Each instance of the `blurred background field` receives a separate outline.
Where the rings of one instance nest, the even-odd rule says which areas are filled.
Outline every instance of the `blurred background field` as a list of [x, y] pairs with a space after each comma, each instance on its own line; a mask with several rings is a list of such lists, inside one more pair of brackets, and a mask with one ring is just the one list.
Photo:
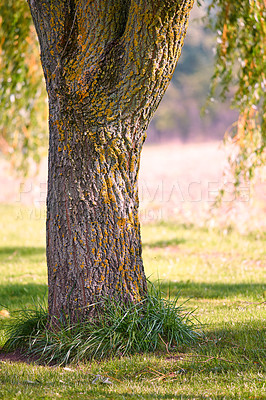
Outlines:
[[[140, 219], [143, 224], [165, 220], [173, 220], [202, 226], [211, 227], [215, 226], [227, 229], [234, 225], [240, 232], [247, 233], [254, 230], [265, 231], [266, 223], [266, 185], [259, 178], [255, 186], [251, 186], [247, 183], [243, 183], [240, 188], [240, 196], [236, 197], [232, 182], [228, 181], [226, 185], [226, 192], [220, 208], [213, 208], [212, 205], [225, 179], [223, 173], [226, 162], [226, 152], [221, 142], [217, 141], [199, 143], [191, 142], [187, 143], [171, 142], [145, 144], [143, 149], [139, 179]], [[26, 205], [30, 207], [29, 219], [45, 219], [45, 204], [47, 184], [47, 161], [45, 157], [41, 164], [39, 174], [26, 178], [17, 178], [10, 172], [9, 166], [4, 160], [0, 160], [0, 203], [12, 203], [18, 205]]]

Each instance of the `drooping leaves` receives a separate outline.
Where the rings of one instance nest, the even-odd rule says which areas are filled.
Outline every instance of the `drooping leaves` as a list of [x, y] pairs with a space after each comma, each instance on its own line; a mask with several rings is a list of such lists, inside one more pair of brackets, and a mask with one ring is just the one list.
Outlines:
[[39, 59], [39, 50], [29, 8], [25, 0], [11, 0], [0, 4], [0, 118], [0, 151], [9, 157], [14, 167], [25, 173], [28, 171], [29, 164], [32, 160], [38, 162], [47, 138], [47, 130], [46, 126], [47, 114], [47, 109], [45, 92], [42, 71]]
[[254, 177], [256, 169], [265, 163], [266, 126], [265, 117], [266, 103], [265, 98], [266, 72], [266, 27], [265, 23], [266, 11], [265, 0], [237, 0], [233, 2], [228, 0], [212, 0], [207, 6], [208, 26], [217, 34], [217, 41], [214, 73], [211, 82], [210, 99], [217, 96], [224, 100], [226, 96], [230, 97], [232, 107], [239, 111], [239, 118], [225, 137], [225, 142], [233, 144], [228, 160], [231, 172], [234, 178], [234, 183], [236, 191], [242, 180], [249, 180]]

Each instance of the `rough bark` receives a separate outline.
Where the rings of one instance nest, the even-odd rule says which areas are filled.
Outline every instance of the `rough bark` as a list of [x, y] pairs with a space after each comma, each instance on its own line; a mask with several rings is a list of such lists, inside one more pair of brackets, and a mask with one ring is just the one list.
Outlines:
[[144, 297], [147, 289], [141, 254], [141, 241], [138, 214], [138, 191], [137, 182], [141, 149], [145, 140], [146, 128], [168, 85], [181, 50], [193, 1], [189, 0], [66, 0], [28, 0], [40, 43], [42, 64], [45, 76], [49, 102], [49, 165], [47, 211], [47, 253], [49, 294], [48, 299], [50, 315], [58, 316], [63, 312], [75, 319], [85, 316], [93, 303], [105, 295], [128, 301], [137, 301]]

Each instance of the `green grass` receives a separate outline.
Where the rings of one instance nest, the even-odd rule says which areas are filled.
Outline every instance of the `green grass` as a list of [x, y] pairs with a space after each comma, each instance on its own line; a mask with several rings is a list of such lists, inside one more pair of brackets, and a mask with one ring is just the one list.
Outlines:
[[8, 338], [3, 347], [4, 351], [21, 350], [39, 359], [42, 363], [49, 364], [66, 365], [72, 362], [78, 363], [115, 357], [144, 353], [149, 353], [164, 349], [173, 350], [179, 346], [197, 341], [202, 335], [199, 322], [195, 318], [192, 312], [187, 311], [184, 304], [178, 305], [179, 298], [169, 299], [162, 298], [162, 290], [149, 282], [147, 297], [142, 301], [135, 304], [125, 304], [117, 299], [103, 298], [96, 305], [100, 311], [97, 317], [90, 321], [77, 321], [73, 324], [68, 316], [62, 315], [56, 322], [59, 328], [55, 330], [47, 329], [48, 317], [47, 308], [40, 304], [31, 310], [25, 309], [17, 312], [13, 318], [7, 320], [7, 324], [3, 327]]
[[[48, 367], [18, 363], [0, 362], [0, 399], [108, 399], [143, 399], [147, 400], [162, 399], [265, 399], [265, 257], [265, 237], [260, 231], [241, 235], [232, 229], [220, 231], [165, 222], [143, 226], [142, 231], [144, 257], [146, 273], [153, 280], [161, 279], [161, 286], [166, 296], [175, 296], [180, 290], [180, 303], [190, 298], [188, 304], [192, 309], [197, 308], [196, 314], [205, 327], [205, 336], [197, 344], [180, 347], [173, 353], [159, 352], [111, 359], [99, 362], [94, 361], [66, 367]], [[35, 303], [46, 298], [45, 237], [45, 219], [43, 213], [25, 208], [0, 205], [0, 212], [0, 308], [6, 308], [13, 315], [18, 308], [32, 308]], [[5, 339], [3, 331], [0, 343]]]

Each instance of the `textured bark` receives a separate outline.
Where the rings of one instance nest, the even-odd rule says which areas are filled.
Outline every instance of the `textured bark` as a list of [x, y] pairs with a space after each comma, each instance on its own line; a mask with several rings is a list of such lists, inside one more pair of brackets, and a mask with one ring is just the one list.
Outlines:
[[49, 101], [49, 165], [47, 211], [47, 251], [49, 298], [49, 314], [59, 316], [62, 311], [74, 319], [86, 316], [90, 305], [103, 296], [109, 296], [127, 301], [137, 301], [146, 296], [146, 282], [141, 254], [141, 242], [138, 215], [138, 191], [137, 182], [141, 149], [145, 138], [147, 126], [163, 95], [170, 80], [180, 53], [186, 31], [188, 18], [193, 0], [93, 0], [28, 0], [40, 43], [42, 64], [45, 76]]

